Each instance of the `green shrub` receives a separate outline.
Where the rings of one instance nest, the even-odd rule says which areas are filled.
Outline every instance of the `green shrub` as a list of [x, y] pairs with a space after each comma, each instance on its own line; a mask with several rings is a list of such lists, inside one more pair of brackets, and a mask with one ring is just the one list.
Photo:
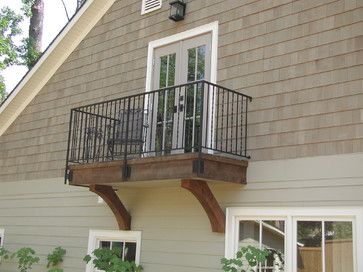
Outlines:
[[242, 247], [236, 254], [236, 258], [231, 259], [223, 258], [221, 260], [222, 268], [224, 272], [255, 272], [254, 268], [258, 265], [266, 261], [270, 253], [266, 248], [262, 250], [252, 246], [248, 246], [246, 247]]
[[89, 264], [90, 260], [96, 269], [102, 270], [106, 272], [139, 272], [143, 271], [142, 267], [135, 264], [135, 262], [124, 261], [118, 256], [121, 256], [121, 249], [97, 249], [93, 251], [93, 259], [90, 255], [84, 256], [84, 261]]
[[[36, 252], [32, 248], [26, 247], [20, 249], [13, 253], [7, 250], [3, 247], [0, 247], [0, 265], [2, 261], [9, 261], [14, 259], [17, 261], [19, 272], [28, 272], [32, 270], [33, 265], [38, 264], [40, 260], [40, 258], [36, 256]], [[48, 263], [47, 264], [48, 272], [63, 272], [63, 269], [57, 267], [63, 262], [63, 258], [67, 251], [62, 248], [57, 246], [52, 253], [48, 254], [47, 259]]]

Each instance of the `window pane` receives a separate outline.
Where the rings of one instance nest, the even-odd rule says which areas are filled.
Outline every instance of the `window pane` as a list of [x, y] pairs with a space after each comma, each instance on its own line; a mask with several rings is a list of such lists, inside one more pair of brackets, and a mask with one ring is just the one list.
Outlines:
[[322, 221], [298, 221], [297, 224], [297, 272], [322, 272], [322, 247], [321, 249], [322, 241]]
[[262, 221], [262, 247], [268, 249], [270, 253], [265, 264], [262, 267], [261, 271], [266, 272], [280, 271], [284, 271], [284, 260], [285, 238], [285, 222], [277, 220], [275, 221]]
[[325, 260], [326, 272], [353, 272], [353, 245], [352, 226], [352, 222], [325, 222]]
[[126, 242], [125, 247], [125, 251], [124, 260], [131, 261], [135, 261], [136, 257], [136, 243], [128, 242]]
[[100, 241], [100, 246], [98, 247], [105, 249], [110, 249], [111, 247], [111, 242], [109, 241]]
[[259, 248], [259, 222], [255, 221], [240, 221], [239, 228], [239, 248], [248, 246], [249, 245]]
[[123, 244], [123, 242], [112, 242], [112, 249], [116, 249], [119, 254], [119, 257], [122, 258]]

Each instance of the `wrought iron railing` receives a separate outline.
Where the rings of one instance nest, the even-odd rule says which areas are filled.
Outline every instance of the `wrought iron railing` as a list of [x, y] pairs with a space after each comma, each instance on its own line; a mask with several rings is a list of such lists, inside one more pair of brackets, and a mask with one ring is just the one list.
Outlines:
[[80, 164], [132, 159], [137, 158], [169, 155], [193, 152], [226, 155], [248, 158], [247, 149], [247, 139], [248, 105], [251, 97], [215, 84], [202, 80], [171, 87], [80, 107], [71, 110], [67, 156], [67, 169], [69, 164]]

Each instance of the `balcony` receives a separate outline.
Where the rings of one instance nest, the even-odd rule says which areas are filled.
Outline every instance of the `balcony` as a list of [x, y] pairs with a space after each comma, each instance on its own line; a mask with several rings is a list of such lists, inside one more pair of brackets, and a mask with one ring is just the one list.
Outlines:
[[121, 183], [147, 182], [152, 181], [157, 182], [188, 179], [201, 179], [209, 181], [222, 181], [242, 184], [246, 182], [247, 152], [247, 121], [248, 103], [252, 98], [215, 84], [204, 81], [196, 81], [190, 83], [85, 106], [72, 109], [71, 114], [67, 158], [67, 172], [66, 177], [72, 185], [79, 185], [88, 186], [92, 184], [100, 184], [113, 185]]
[[224, 87], [201, 80], [126, 97], [75, 108], [71, 110], [65, 177], [70, 185], [83, 186], [102, 197], [112, 210], [121, 229], [130, 229], [131, 217], [115, 192], [113, 187], [128, 186], [160, 186], [177, 184], [193, 193], [205, 210], [210, 220], [213, 232], [224, 232], [225, 216], [208, 185], [214, 182], [225, 182], [245, 185], [248, 161], [247, 148], [247, 116], [250, 97]]

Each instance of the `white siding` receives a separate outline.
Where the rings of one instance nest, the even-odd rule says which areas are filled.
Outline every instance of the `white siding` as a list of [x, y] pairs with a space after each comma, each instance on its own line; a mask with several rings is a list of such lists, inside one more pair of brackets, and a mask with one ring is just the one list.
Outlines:
[[[97, 196], [90, 193], [85, 189], [63, 185], [62, 179], [36, 181], [0, 183], [0, 226], [5, 228], [6, 234], [5, 246], [12, 250], [24, 246], [31, 246], [44, 256], [53, 248], [60, 245], [67, 249], [67, 257], [65, 261], [65, 272], [85, 271], [85, 266], [81, 260], [86, 253], [89, 229], [117, 229], [117, 225], [109, 208], [104, 204], [97, 204]], [[174, 187], [141, 187], [133, 188], [121, 186], [118, 190], [118, 194], [132, 216], [132, 230], [142, 230], [141, 263], [147, 272], [203, 272], [220, 272], [220, 259], [224, 254], [224, 235], [212, 233], [208, 218], [200, 205], [191, 193], [175, 185]], [[363, 169], [360, 165], [363, 160], [363, 154], [352, 154], [276, 161], [251, 162], [248, 168], [248, 184], [244, 186], [225, 183], [212, 185], [211, 188], [223, 208], [235, 206], [276, 207], [309, 206], [313, 207], [324, 206], [363, 206]], [[1, 268], [1, 272], [16, 272], [6, 266]]]

